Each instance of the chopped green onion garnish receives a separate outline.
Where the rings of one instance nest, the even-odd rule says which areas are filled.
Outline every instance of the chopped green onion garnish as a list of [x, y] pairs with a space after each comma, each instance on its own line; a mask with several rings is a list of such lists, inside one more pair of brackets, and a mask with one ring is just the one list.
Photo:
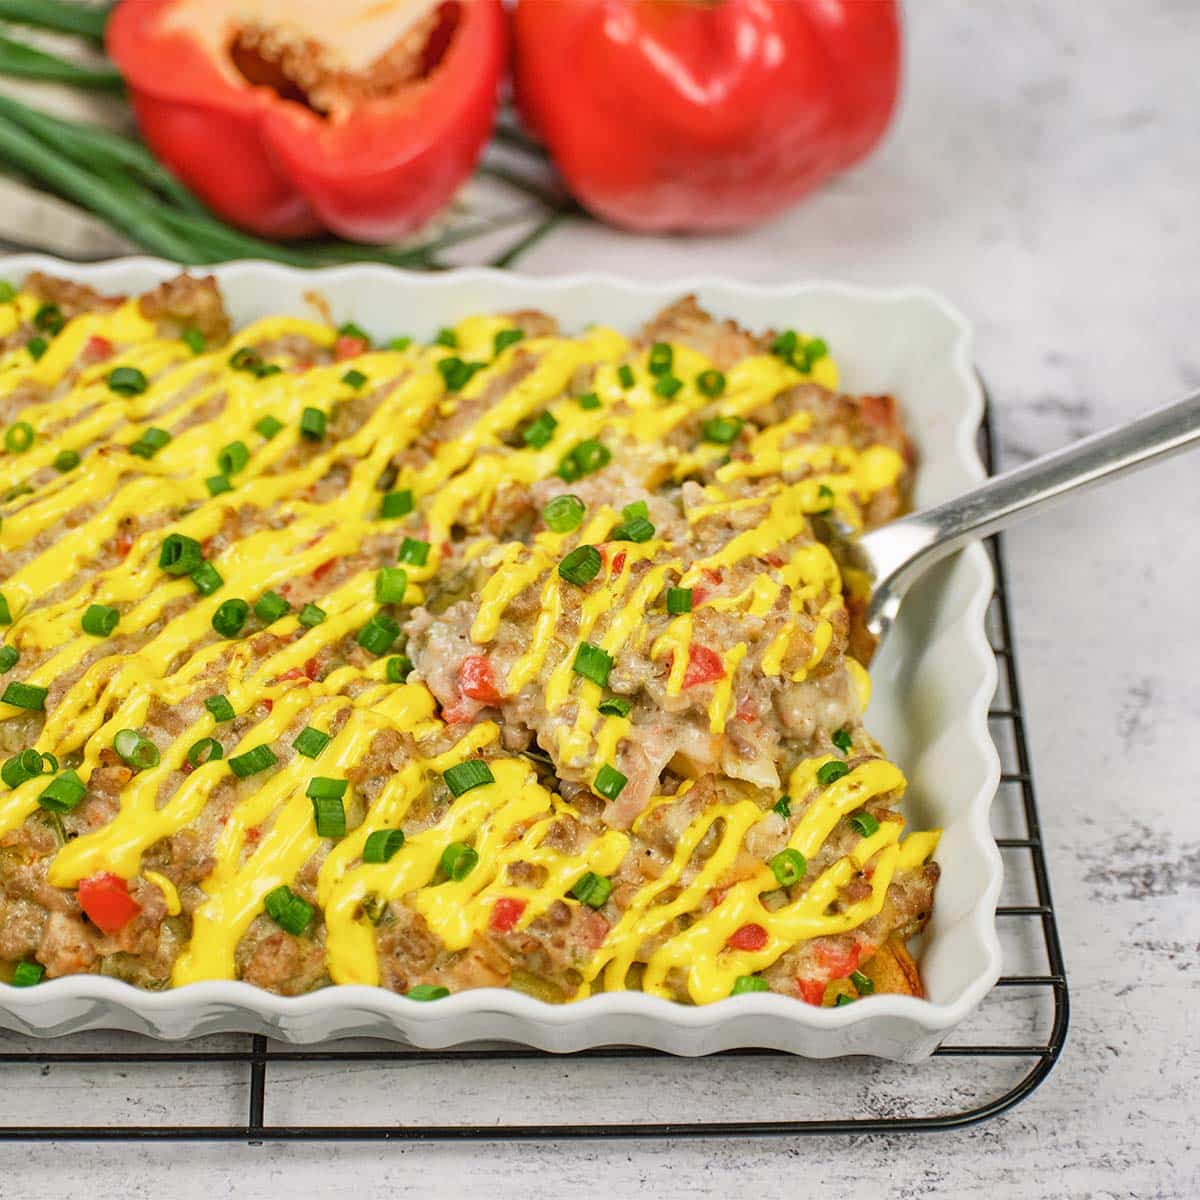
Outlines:
[[54, 469], [63, 474], [68, 473], [76, 468], [80, 462], [80, 457], [78, 453], [72, 450], [63, 450], [58, 453], [55, 458], [53, 463]]
[[609, 879], [589, 871], [583, 875], [570, 891], [571, 895], [587, 906], [596, 909], [602, 908], [609, 898], [612, 891], [612, 884]]
[[230, 598], [219, 605], [212, 617], [211, 623], [214, 630], [223, 637], [234, 638], [240, 634], [249, 616], [250, 606], [246, 601], [239, 598]]
[[227, 476], [231, 476], [243, 470], [250, 460], [250, 452], [241, 440], [230, 443], [219, 452], [217, 460], [221, 472]]
[[344, 373], [340, 380], [357, 391], [362, 388], [366, 383], [368, 378], [364, 373], [356, 369], [351, 369]]
[[107, 377], [107, 387], [115, 393], [128, 396], [144, 393], [148, 386], [148, 380], [142, 371], [136, 368], [127, 366], [119, 366], [110, 371]]
[[36, 311], [33, 320], [35, 327], [45, 332], [55, 335], [61, 331], [65, 323], [65, 319], [58, 305], [48, 302], [40, 305]]
[[160, 763], [160, 752], [156, 745], [137, 731], [130, 729], [122, 729], [114, 736], [113, 749], [126, 765], [137, 771], [151, 769]]
[[626, 521], [631, 521], [638, 518], [648, 518], [648, 503], [644, 500], [639, 500], [626, 505], [622, 508], [622, 514]]
[[799, 343], [799, 338], [794, 330], [787, 330], [777, 336], [772, 345], [771, 350], [772, 354], [785, 359], [790, 359], [795, 352]]
[[331, 741], [331, 735], [325, 733], [310, 726], [306, 726], [296, 738], [292, 744], [297, 753], [305, 757], [313, 759], [317, 758]]
[[376, 830], [369, 835], [362, 849], [362, 862], [367, 863], [387, 863], [403, 847], [405, 838], [403, 832], [397, 828], [387, 830]]
[[566, 482], [572, 482], [586, 475], [601, 469], [611, 461], [611, 451], [596, 439], [586, 439], [578, 444], [561, 459], [556, 474]]
[[443, 774], [443, 778], [448, 788], [456, 798], [475, 788], [496, 782], [494, 776], [487, 762], [477, 759], [469, 759], [448, 768]]
[[585, 504], [577, 495], [565, 494], [556, 497], [547, 503], [543, 510], [543, 517], [549, 529], [557, 533], [566, 533], [578, 528], [582, 521], [585, 511]]
[[75, 771], [69, 769], [55, 778], [39, 795], [38, 803], [42, 808], [55, 812], [68, 812], [74, 810], [83, 799], [86, 793], [86, 787]]
[[202, 547], [198, 541], [184, 535], [174, 533], [167, 536], [161, 545], [158, 566], [167, 573], [178, 576], [189, 574], [203, 561]]
[[696, 387], [703, 395], [709, 398], [716, 398], [724, 392], [726, 385], [726, 376], [718, 370], [709, 369], [700, 373], [696, 378]]
[[673, 350], [670, 344], [659, 342], [653, 344], [649, 352], [647, 364], [649, 372], [654, 375], [660, 376], [668, 374], [671, 370], [673, 363]]
[[387, 344], [388, 349], [395, 352], [401, 352], [409, 348], [412, 343], [412, 338], [404, 335], [392, 337]]
[[879, 829], [879, 821], [869, 812], [862, 810], [851, 817], [849, 821], [850, 827], [864, 838], [872, 837]]
[[477, 371], [484, 369], [485, 363], [467, 362], [455, 356], [451, 356], [440, 360], [436, 365], [443, 378], [444, 383], [448, 391], [457, 391], [466, 386]]
[[806, 861], [803, 855], [794, 849], [788, 848], [771, 857], [769, 864], [777, 881], [783, 887], [789, 887], [800, 881], [806, 873], [807, 869]]
[[327, 414], [320, 409], [310, 406], [303, 409], [300, 425], [300, 432], [302, 436], [310, 440], [321, 441], [325, 436], [327, 424]]
[[20, 655], [16, 648], [11, 646], [0, 647], [0, 673], [8, 672], [19, 660]]
[[171, 435], [165, 430], [155, 427], [150, 427], [144, 431], [140, 437], [128, 447], [130, 453], [148, 460], [152, 458], [165, 446], [171, 441]]
[[773, 807], [773, 811], [785, 819], [789, 818], [791, 814], [791, 795], [783, 794]]
[[288, 885], [281, 885], [267, 894], [264, 900], [264, 907], [269, 917], [287, 932], [299, 937], [307, 929], [314, 915], [314, 908], [301, 898], [294, 895]]
[[93, 636], [102, 637], [108, 637], [115, 629], [120, 619], [119, 610], [110, 606], [91, 604], [85, 611], [81, 620], [81, 624], [83, 631]]
[[834, 760], [824, 764], [817, 770], [817, 779], [821, 786], [827, 786], [849, 773], [849, 768], [845, 762]]
[[693, 606], [693, 589], [687, 588], [672, 587], [667, 590], [666, 600], [667, 612], [672, 615], [691, 613]]
[[277, 434], [283, 430], [284, 424], [273, 416], [267, 415], [256, 422], [254, 428], [264, 439], [269, 440], [273, 439]]
[[381, 604], [402, 604], [407, 588], [407, 572], [400, 568], [390, 567], [382, 567], [377, 574], [375, 586], [375, 597], [377, 602]]
[[860, 971], [856, 970], [850, 973], [849, 979], [858, 993], [863, 996], [875, 993], [875, 985], [874, 981]]
[[842, 993], [837, 995], [834, 1003], [835, 1007], [840, 1007], [854, 1003], [854, 998], [844, 993]]
[[6, 280], [0, 280], [0, 303], [9, 303], [16, 299], [18, 293], [16, 287], [10, 282]]
[[409, 999], [422, 1002], [433, 1001], [447, 998], [450, 994], [449, 989], [445, 987], [426, 984], [419, 984], [410, 989], [405, 995]]
[[805, 346], [805, 350], [808, 368], [810, 369], [815, 363], [828, 354], [828, 347], [824, 339], [819, 338], [809, 339]]
[[0, 625], [12, 624], [11, 612], [6, 598], [0, 593]]
[[15, 987], [27, 987], [36, 985], [42, 980], [45, 968], [42, 964], [28, 961], [22, 961], [16, 965], [12, 977], [11, 984]]
[[438, 332], [434, 340], [434, 344], [454, 349], [458, 347], [458, 340], [456, 332], [452, 328], [446, 327], [442, 327]]
[[261, 772], [275, 765], [278, 759], [269, 746], [260, 745], [244, 753], [233, 757], [228, 760], [231, 770], [240, 778], [245, 778]]
[[598, 704], [598, 711], [604, 716], [628, 717], [631, 707], [629, 700], [617, 697], [608, 697]]
[[32, 711], [44, 711], [44, 704], [47, 693], [47, 689], [38, 686], [15, 682], [11, 682], [6, 687], [0, 701], [16, 707]]
[[525, 429], [522, 435], [525, 444], [531, 447], [540, 449], [546, 446], [552, 439], [558, 423], [551, 413], [544, 411]]
[[208, 562], [202, 562], [190, 572], [190, 578], [197, 592], [203, 596], [211, 595], [223, 585], [224, 581], [217, 569]]
[[577, 395], [576, 399], [581, 408], [586, 411], [592, 411], [601, 408], [601, 401], [598, 395], [593, 392]]
[[266, 625], [272, 624], [290, 612], [292, 606], [285, 598], [273, 591], [268, 591], [262, 595], [254, 605], [255, 616]]
[[204, 699], [204, 706], [217, 723], [230, 721], [235, 719], [235, 711], [231, 703], [225, 695], [219, 694]]
[[606, 764], [601, 767], [594, 780], [592, 787], [595, 792], [611, 801], [615, 800], [624, 788], [627, 782], [627, 777], [610, 765]]
[[206, 486], [211, 496], [214, 497], [231, 491], [233, 486], [231, 482], [227, 476], [220, 474], [205, 478]]
[[398, 553], [397, 561], [411, 565], [422, 566], [426, 565], [430, 547], [429, 543], [425, 541], [408, 537], [405, 537]]
[[30, 338], [26, 344], [26, 348], [34, 361], [38, 361], [44, 356], [48, 349], [48, 341], [44, 338], [39, 336], [35, 336]]
[[633, 369], [629, 364], [622, 364], [618, 369], [617, 373], [619, 382], [624, 389], [629, 389], [635, 384], [635, 377]]
[[10, 426], [5, 433], [5, 447], [11, 453], [24, 453], [31, 448], [35, 439], [35, 432], [32, 425], [27, 422], [19, 421]]
[[831, 739], [833, 744], [845, 754], [849, 754], [852, 748], [852, 737], [848, 730], [843, 728], [838, 730], [833, 734]]
[[204, 352], [206, 348], [206, 340], [202, 332], [198, 328], [191, 327], [184, 330], [181, 335], [181, 339], [192, 351], [194, 355], [198, 355]]
[[0, 769], [0, 779], [10, 788], [16, 788], [26, 781], [43, 773], [46, 765], [41, 754], [36, 750], [28, 748], [5, 761]]
[[303, 606], [298, 616], [299, 625], [310, 629], [322, 623], [328, 618], [326, 612], [315, 604], [310, 602]]
[[412, 512], [413, 508], [413, 494], [411, 490], [407, 489], [385, 493], [381, 501], [380, 518], [389, 519], [402, 517]]
[[558, 574], [566, 581], [582, 587], [597, 576], [601, 568], [602, 558], [598, 549], [590, 545], [581, 545], [567, 554], [559, 563]]
[[705, 441], [718, 444], [727, 445], [735, 441], [741, 432], [744, 423], [741, 418], [733, 417], [715, 417], [704, 421], [702, 427], [703, 437]]
[[587, 642], [579, 644], [573, 664], [573, 671], [578, 674], [602, 687], [606, 686], [613, 666], [613, 659], [604, 649]]
[[821, 484], [818, 488], [818, 498], [826, 503], [826, 508], [820, 511], [825, 514], [830, 511], [836, 498], [832, 489], [827, 484]]
[[255, 377], [261, 379], [275, 374], [282, 373], [282, 367], [275, 363], [260, 363], [252, 369]]
[[347, 322], [338, 327], [337, 331], [338, 337], [352, 338], [361, 340], [370, 345], [371, 341], [370, 335], [354, 322]]
[[386, 665], [386, 680], [391, 683], [404, 683], [414, 668], [411, 659], [404, 655], [397, 655], [388, 659]]
[[312, 797], [311, 790], [309, 794], [312, 804], [315, 828], [318, 837], [327, 838], [343, 838], [347, 832], [346, 818], [343, 801], [340, 797]]
[[224, 753], [223, 748], [219, 742], [209, 737], [200, 739], [191, 746], [187, 753], [187, 761], [193, 768], [197, 768], [205, 763], [222, 759]]
[[632, 520], [621, 523], [613, 530], [610, 536], [612, 541], [625, 541], [637, 543], [643, 543], [650, 540], [655, 535], [655, 526], [644, 517], [639, 516]]
[[516, 327], [499, 331], [494, 335], [493, 344], [493, 350], [494, 356], [499, 356], [506, 348], [519, 342], [524, 339], [524, 331]]
[[446, 847], [441, 857], [441, 868], [448, 878], [455, 881], [460, 881], [470, 874], [478, 863], [479, 857], [475, 849], [465, 843], [455, 842]]
[[262, 366], [261, 356], [255, 351], [248, 347], [243, 346], [234, 352], [229, 359], [229, 364], [233, 369], [253, 373]]
[[50, 773], [56, 773], [59, 769], [59, 762], [55, 755], [49, 752], [42, 753], [42, 757]]
[[734, 996], [750, 993], [771, 991], [769, 985], [765, 980], [753, 975], [737, 976], [730, 994]]
[[359, 632], [356, 638], [358, 644], [376, 656], [382, 656], [390, 649], [400, 632], [398, 624], [385, 614], [377, 612]]
[[348, 781], [344, 779], [315, 776], [310, 779], [306, 789], [306, 795], [311, 799], [330, 799], [343, 800], [348, 787]]
[[672, 375], [662, 375], [656, 381], [654, 387], [655, 393], [669, 399], [674, 397], [683, 387], [683, 381]]

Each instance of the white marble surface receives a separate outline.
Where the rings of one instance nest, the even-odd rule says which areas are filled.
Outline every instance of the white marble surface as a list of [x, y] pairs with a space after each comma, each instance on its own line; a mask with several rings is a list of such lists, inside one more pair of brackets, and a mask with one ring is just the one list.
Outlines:
[[[1200, 1194], [1200, 1151], [1194, 1137], [1200, 1030], [1200, 819], [1189, 747], [1200, 722], [1200, 635], [1195, 624], [1197, 459], [1183, 459], [1065, 508], [1012, 535], [1009, 544], [1019, 645], [1036, 773], [1074, 1000], [1073, 1028], [1060, 1065], [1038, 1093], [1008, 1115], [959, 1134], [776, 1142], [480, 1146], [8, 1147], [0, 1151], [1, 1195], [19, 1178], [45, 1195], [150, 1196], [420, 1194], [531, 1195], [803, 1195], [824, 1188], [903, 1197], [960, 1197], [984, 1189], [992, 1197], [1193, 1197]], [[1194, 0], [974, 3], [928, 0], [909, 6], [910, 74], [902, 115], [884, 152], [785, 220], [744, 236], [715, 242], [633, 240], [582, 224], [556, 232], [525, 261], [537, 273], [591, 265], [639, 276], [714, 270], [758, 281], [827, 275], [876, 284], [926, 283], [947, 293], [977, 322], [979, 361], [993, 389], [1004, 457], [1011, 464], [1200, 386], [1200, 102], [1200, 10]], [[153, 1105], [124, 1098], [120, 1079], [101, 1094], [55, 1071], [28, 1092], [30, 1105], [123, 1112], [131, 1122], [162, 1120], [173, 1107], [222, 1109], [241, 1096], [214, 1071], [166, 1077]], [[522, 1103], [522, 1077], [516, 1072], [458, 1076], [449, 1092], [504, 1108]], [[787, 1081], [747, 1060], [720, 1068], [735, 1094], [768, 1104]], [[328, 1100], [374, 1088], [384, 1112], [397, 1079], [362, 1067], [330, 1077]], [[704, 1070], [685, 1075], [678, 1103], [704, 1095]], [[626, 1116], [654, 1112], [652, 1092], [640, 1090]], [[837, 1071], [821, 1072], [821, 1087], [840, 1087]], [[552, 1086], [571, 1081], [567, 1062]]]

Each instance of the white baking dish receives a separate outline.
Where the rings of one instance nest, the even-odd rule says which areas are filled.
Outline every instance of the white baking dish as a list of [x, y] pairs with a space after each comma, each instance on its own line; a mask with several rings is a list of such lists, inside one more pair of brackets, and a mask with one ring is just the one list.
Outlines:
[[[943, 873], [919, 960], [929, 999], [883, 995], [843, 1008], [820, 1009], [772, 994], [749, 994], [704, 1007], [686, 1007], [637, 993], [608, 994], [560, 1007], [496, 988], [464, 992], [435, 1003], [415, 1003], [381, 989], [335, 986], [300, 998], [282, 998], [242, 983], [201, 983], [165, 993], [148, 993], [108, 978], [84, 974], [21, 990], [0, 985], [0, 1026], [51, 1036], [95, 1028], [119, 1028], [172, 1039], [241, 1029], [301, 1043], [351, 1035], [385, 1037], [432, 1049], [477, 1039], [504, 1039], [558, 1052], [620, 1042], [694, 1056], [737, 1046], [764, 1046], [821, 1058], [861, 1052], [906, 1062], [924, 1058], [978, 1004], [1000, 974], [994, 911], [1001, 884], [1001, 860], [989, 828], [988, 811], [999, 779], [999, 759], [986, 722], [997, 673], [985, 632], [985, 615], [994, 581], [984, 549], [975, 545], [933, 572], [911, 592], [889, 641], [871, 671], [876, 685], [867, 723], [911, 780], [906, 813], [912, 827], [945, 829], [937, 855]], [[540, 307], [557, 316], [568, 330], [597, 321], [630, 331], [668, 301], [690, 290], [711, 310], [755, 328], [795, 326], [825, 337], [839, 361], [846, 391], [896, 394], [903, 406], [921, 456], [916, 502], [924, 504], [947, 498], [979, 481], [985, 474], [974, 445], [983, 401], [972, 367], [970, 328], [947, 303], [918, 289], [884, 292], [825, 283], [765, 288], [697, 277], [646, 286], [590, 274], [543, 279], [478, 269], [419, 275], [366, 265], [308, 272], [257, 262], [234, 262], [214, 269], [236, 323], [279, 312], [313, 315], [305, 294], [320, 292], [338, 321], [353, 320], [375, 334], [428, 334], [470, 312]], [[84, 266], [25, 254], [0, 260], [0, 277], [18, 281], [33, 268], [79, 278], [107, 291], [137, 292], [176, 272], [173, 265], [140, 257]]]

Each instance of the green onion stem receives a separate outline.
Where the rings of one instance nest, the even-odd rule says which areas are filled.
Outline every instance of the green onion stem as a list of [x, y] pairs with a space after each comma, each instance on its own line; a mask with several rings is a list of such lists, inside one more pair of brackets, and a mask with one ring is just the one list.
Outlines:
[[81, 36], [102, 42], [111, 4], [94, 6], [66, 0], [0, 0], [0, 20], [53, 31]]
[[0, 36], [0, 74], [39, 81], [60, 83], [72, 86], [120, 90], [124, 86], [121, 74], [110, 66], [88, 67], [40, 50], [19, 41]]

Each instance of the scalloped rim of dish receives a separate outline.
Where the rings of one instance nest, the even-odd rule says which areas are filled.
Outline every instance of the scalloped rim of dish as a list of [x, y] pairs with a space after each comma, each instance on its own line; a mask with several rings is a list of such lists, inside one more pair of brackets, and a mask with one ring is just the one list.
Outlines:
[[[960, 553], [957, 565], [970, 573], [971, 598], [957, 621], [971, 662], [962, 665], [975, 682], [963, 725], [991, 780], [966, 801], [966, 830], [990, 868], [966, 919], [983, 953], [984, 966], [949, 1004], [888, 994], [855, 1005], [820, 1009], [774, 993], [752, 993], [701, 1006], [687, 1006], [637, 992], [605, 993], [577, 1002], [555, 1006], [507, 989], [466, 990], [429, 1005], [381, 989], [352, 985], [331, 986], [297, 997], [282, 997], [239, 981], [205, 982], [154, 994], [110, 978], [90, 975], [66, 976], [24, 990], [0, 984], [0, 1025], [37, 1035], [55, 1035], [87, 1029], [118, 1028], [172, 1040], [226, 1031], [256, 1032], [298, 1043], [349, 1036], [389, 1037], [432, 1049], [482, 1039], [516, 1041], [563, 1053], [596, 1045], [632, 1043], [692, 1056], [738, 1046], [766, 1046], [818, 1057], [862, 1052], [902, 1061], [920, 1061], [980, 1003], [1000, 975], [1001, 953], [994, 916], [1002, 879], [1002, 861], [988, 822], [1001, 768], [986, 716], [997, 681], [996, 663], [984, 626], [994, 580], [984, 547], [973, 544]], [[571, 289], [588, 288], [666, 300], [694, 291], [727, 295], [732, 303], [719, 315], [737, 317], [737, 298], [792, 300], [824, 294], [862, 301], [921, 301], [954, 325], [952, 366], [966, 402], [957, 417], [954, 444], [965, 487], [987, 476], [974, 444], [983, 414], [983, 394], [973, 369], [971, 326], [953, 305], [926, 288], [876, 289], [839, 283], [757, 285], [697, 274], [650, 284], [591, 271], [543, 278], [477, 267], [424, 275], [373, 264], [354, 264], [309, 271], [258, 260], [237, 260], [192, 271], [216, 276], [224, 291], [248, 276], [304, 283], [309, 290], [347, 281], [366, 290], [377, 284], [439, 294], [483, 284], [549, 300]], [[0, 257], [0, 277], [19, 278], [36, 269], [117, 290], [132, 291], [179, 272], [178, 265], [143, 256], [81, 264], [36, 253]]]

